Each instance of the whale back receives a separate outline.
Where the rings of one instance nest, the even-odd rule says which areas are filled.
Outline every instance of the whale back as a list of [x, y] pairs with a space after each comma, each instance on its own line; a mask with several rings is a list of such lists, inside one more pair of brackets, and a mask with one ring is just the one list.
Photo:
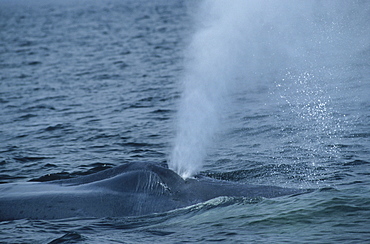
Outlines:
[[90, 175], [81, 177], [75, 179], [59, 180], [46, 183], [35, 182], [7, 184], [0, 186], [0, 220], [6, 220], [26, 218], [35, 219], [53, 219], [75, 217], [93, 217], [134, 216], [166, 211], [186, 206], [191, 203], [186, 195], [184, 189], [185, 182], [181, 177], [169, 169], [148, 163], [131, 163]]
[[307, 192], [307, 190], [276, 187], [277, 186], [260, 186], [241, 184], [233, 182], [215, 180], [207, 177], [192, 178], [185, 180], [170, 169], [149, 163], [129, 163], [117, 167], [93, 174], [73, 179], [59, 180], [46, 183], [37, 182], [15, 183], [0, 185], [0, 220], [6, 220], [26, 218], [35, 219], [53, 219], [73, 217], [107, 217], [134, 216], [167, 211], [206, 201], [220, 196], [243, 197], [274, 197]]
[[169, 169], [157, 166], [153, 164], [136, 163], [125, 167], [123, 172], [107, 178], [91, 182], [92, 183], [81, 183], [79, 184], [82, 188], [97, 187], [103, 188], [114, 191], [119, 192], [144, 193], [154, 195], [167, 195], [167, 196], [175, 194], [184, 188], [185, 182], [181, 177]]
[[71, 179], [58, 180], [50, 182], [52, 184], [58, 184], [64, 186], [80, 186], [85, 188], [94, 186], [103, 187], [114, 191], [151, 193], [155, 192], [159, 193], [174, 192], [181, 190], [186, 182], [181, 177], [171, 170], [152, 163], [142, 162], [134, 162], [122, 165], [96, 173], [89, 175]]

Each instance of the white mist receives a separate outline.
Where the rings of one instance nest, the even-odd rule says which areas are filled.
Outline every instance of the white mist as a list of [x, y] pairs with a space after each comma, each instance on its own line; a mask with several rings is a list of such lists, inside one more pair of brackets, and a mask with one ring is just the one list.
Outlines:
[[209, 0], [202, 2], [197, 18], [197, 27], [187, 51], [185, 72], [182, 81], [183, 91], [178, 109], [176, 135], [172, 152], [169, 161], [169, 167], [183, 177], [186, 178], [198, 173], [201, 169], [208, 150], [214, 141], [215, 135], [220, 128], [220, 115], [225, 108], [225, 100], [232, 92], [243, 91], [247, 87], [262, 85], [267, 87], [282, 79], [288, 70], [292, 70], [298, 74], [308, 72], [313, 74], [322, 80], [324, 76], [332, 72], [335, 67], [330, 70], [325, 66], [327, 58], [335, 55], [339, 58], [346, 58], [354, 53], [368, 48], [368, 12], [360, 6], [367, 4], [363, 1], [338, 1], [254, 0], [235, 0], [231, 1], [221, 0]]
[[230, 86], [229, 85], [236, 76], [234, 72], [239, 66], [238, 61], [239, 37], [238, 33], [242, 27], [239, 23], [243, 23], [243, 12], [238, 7], [244, 1], [232, 1], [230, 5], [223, 1], [206, 1], [202, 6], [198, 19], [199, 27], [194, 35], [188, 51], [187, 62], [183, 79], [183, 92], [179, 108], [177, 119], [178, 124], [177, 129], [177, 135], [175, 139], [173, 151], [169, 163], [169, 167], [185, 178], [189, 177], [197, 173], [201, 170], [204, 158], [207, 154], [207, 150], [214, 140], [214, 136], [219, 127], [219, 123], [220, 113], [224, 104], [223, 100]]

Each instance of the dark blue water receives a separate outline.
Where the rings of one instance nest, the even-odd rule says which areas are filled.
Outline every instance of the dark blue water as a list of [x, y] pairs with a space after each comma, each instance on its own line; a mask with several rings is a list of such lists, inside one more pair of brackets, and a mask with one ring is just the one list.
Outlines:
[[[246, 16], [251, 13], [247, 27], [251, 30], [240, 51], [245, 59], [253, 62], [241, 63], [243, 76], [235, 79], [221, 109], [220, 126], [209, 149], [201, 174], [220, 179], [249, 183], [318, 189], [310, 194], [272, 199], [250, 199], [218, 198], [202, 204], [170, 212], [141, 217], [42, 221], [21, 220], [0, 222], [0, 243], [134, 243], [217, 242], [364, 243], [370, 239], [370, 53], [369, 25], [370, 7], [366, 1], [346, 2], [344, 7], [332, 0], [311, 7], [312, 12], [290, 12], [280, 15], [285, 6], [268, 11], [268, 2], [262, 1], [260, 6], [255, 1], [251, 6], [256, 12], [246, 10]], [[198, 11], [199, 3], [186, 1], [33, 1], [14, 1], [0, 0], [0, 183], [75, 177], [133, 161], [166, 162], [171, 153], [176, 132], [176, 115], [181, 97], [181, 81], [185, 74], [187, 47], [197, 29], [194, 14]], [[314, 23], [308, 27], [298, 16], [312, 17]], [[292, 25], [286, 30], [284, 15]]]

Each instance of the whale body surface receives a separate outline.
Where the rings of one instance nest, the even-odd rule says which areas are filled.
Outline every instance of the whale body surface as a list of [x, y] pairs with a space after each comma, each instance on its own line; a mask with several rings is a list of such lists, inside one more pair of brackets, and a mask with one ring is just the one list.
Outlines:
[[52, 181], [48, 183], [38, 182], [12, 183], [0, 185], [0, 221], [26, 218], [31, 219], [57, 219], [75, 217], [112, 217], [135, 216], [163, 212], [196, 204], [221, 196], [254, 198], [259, 197], [269, 198], [306, 192], [306, 190], [271, 186], [264, 186], [250, 185], [212, 179], [208, 177], [184, 179], [171, 170], [152, 163], [130, 163], [93, 174], [72, 179]]

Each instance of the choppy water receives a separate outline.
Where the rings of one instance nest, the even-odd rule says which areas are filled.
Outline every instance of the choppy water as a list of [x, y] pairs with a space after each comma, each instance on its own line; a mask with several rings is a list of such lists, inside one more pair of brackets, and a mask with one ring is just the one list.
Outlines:
[[[309, 242], [326, 243], [330, 242], [363, 243], [370, 239], [370, 73], [369, 4], [364, 1], [356, 1], [350, 7], [350, 21], [330, 37], [344, 42], [341, 48], [315, 49], [316, 61], [304, 66], [304, 60], [285, 61], [275, 60], [246, 68], [256, 82], [237, 83], [237, 89], [233, 89], [222, 114], [222, 128], [209, 151], [202, 174], [221, 179], [259, 184], [312, 188], [318, 189], [310, 194], [272, 199], [248, 199], [220, 198], [184, 209], [143, 217], [41, 221], [20, 220], [0, 222], [0, 243], [48, 243], [79, 242], [83, 243], [204, 242]], [[39, 1], [14, 1], [0, 0], [0, 183], [73, 177], [132, 161], [164, 162], [168, 159], [176, 131], [175, 116], [181, 92], [179, 81], [184, 74], [184, 53], [194, 31], [193, 14], [199, 4], [186, 1]], [[261, 55], [271, 51], [263, 49]]]

